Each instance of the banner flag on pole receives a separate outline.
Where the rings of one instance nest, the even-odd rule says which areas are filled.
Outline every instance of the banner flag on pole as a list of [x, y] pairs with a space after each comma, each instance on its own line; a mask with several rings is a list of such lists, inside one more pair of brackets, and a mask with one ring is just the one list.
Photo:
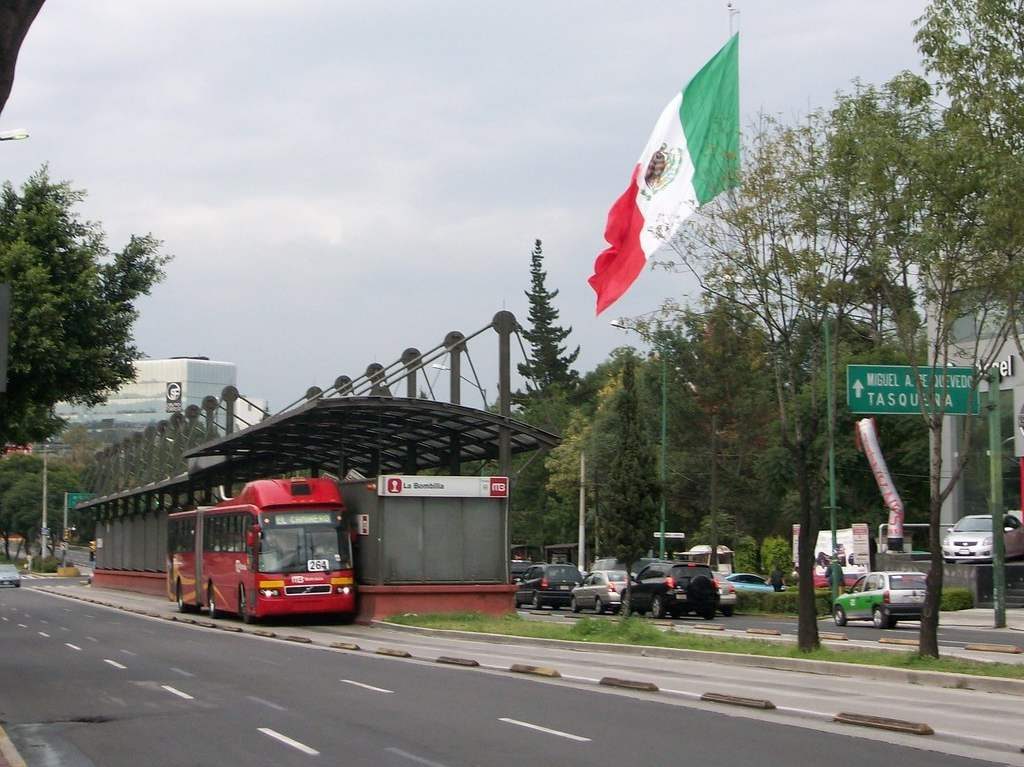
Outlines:
[[681, 223], [699, 207], [739, 181], [739, 119], [738, 32], [723, 46], [667, 105], [633, 170], [629, 186], [609, 210], [605, 234], [609, 247], [596, 258], [593, 275], [587, 280], [596, 293], [598, 314], [621, 297], [632, 284], [655, 251], [672, 237]]

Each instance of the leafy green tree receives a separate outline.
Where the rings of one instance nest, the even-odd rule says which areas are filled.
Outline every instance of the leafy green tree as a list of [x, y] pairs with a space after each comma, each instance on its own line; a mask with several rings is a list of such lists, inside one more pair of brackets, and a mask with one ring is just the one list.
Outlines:
[[543, 257], [542, 242], [538, 239], [531, 254], [531, 288], [526, 294], [530, 306], [528, 316], [530, 327], [522, 332], [530, 347], [530, 361], [518, 364], [518, 371], [527, 381], [526, 386], [528, 392], [544, 391], [555, 384], [570, 391], [578, 381], [578, 374], [571, 367], [579, 355], [580, 347], [567, 354], [565, 343], [573, 328], [562, 328], [558, 323], [559, 312], [554, 306], [554, 299], [558, 296], [559, 290], [549, 291], [546, 287], [546, 273], [543, 269]]
[[785, 538], [777, 536], [772, 536], [764, 539], [761, 545], [760, 556], [761, 564], [766, 575], [778, 568], [786, 577], [793, 571], [792, 544]]
[[[13, 535], [20, 535], [28, 542], [34, 543], [38, 541], [41, 527], [42, 507], [42, 483], [43, 459], [36, 455], [15, 454], [0, 460], [0, 536], [3, 540], [5, 557], [11, 559], [10, 540]], [[79, 479], [77, 471], [67, 462], [57, 457], [48, 460], [47, 483], [48, 526], [51, 532], [49, 545], [54, 548], [63, 537], [63, 511], [64, 493], [79, 490]], [[78, 526], [81, 522], [79, 512], [71, 511], [69, 515], [69, 526]]]
[[602, 490], [602, 532], [608, 554], [624, 562], [628, 568], [649, 549], [657, 523], [657, 506], [658, 486], [655, 473], [655, 462], [649, 441], [644, 438], [639, 419], [635, 374], [636, 364], [632, 355], [624, 358], [621, 388], [615, 397], [614, 406], [617, 423], [615, 449]]
[[[993, 365], [1006, 341], [1014, 333], [1015, 317], [1021, 308], [1023, 228], [1015, 235], [1004, 228], [1005, 210], [994, 208], [988, 191], [1002, 182], [983, 151], [1001, 155], [996, 138], [978, 126], [964, 123], [969, 110], [937, 108], [932, 86], [921, 77], [904, 73], [880, 88], [863, 88], [840, 98], [833, 114], [833, 156], [843, 163], [831, 175], [847, 189], [849, 207], [857, 213], [857, 224], [846, 229], [848, 239], [865, 257], [888, 304], [894, 308], [891, 324], [896, 342], [907, 357], [919, 389], [920, 417], [930, 436], [929, 545], [932, 555], [926, 600], [921, 621], [920, 653], [927, 656], [938, 656], [937, 634], [943, 577], [940, 534], [941, 506], [959, 481], [969, 456], [970, 427], [953, 466], [943, 469], [942, 442], [947, 420], [941, 385], [934, 391], [922, 383], [918, 372], [958, 364], [981, 372]], [[983, 376], [976, 372], [972, 385], [977, 389]]]
[[66, 182], [52, 182], [45, 167], [26, 180], [19, 192], [8, 182], [0, 194], [0, 282], [12, 283], [12, 295], [7, 394], [0, 396], [0, 442], [29, 443], [51, 435], [62, 425], [52, 409], [58, 401], [95, 405], [135, 375], [132, 362], [141, 355], [132, 340], [132, 327], [138, 313], [133, 303], [163, 277], [162, 266], [168, 259], [159, 253], [159, 242], [150, 236], [131, 236], [122, 250], [110, 251], [100, 224], [81, 220], [74, 208], [85, 196]]

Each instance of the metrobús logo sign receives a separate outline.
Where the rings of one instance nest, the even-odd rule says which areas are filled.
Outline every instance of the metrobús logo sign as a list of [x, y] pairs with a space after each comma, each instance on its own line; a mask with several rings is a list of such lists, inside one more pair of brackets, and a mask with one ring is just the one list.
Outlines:
[[508, 477], [490, 477], [490, 497], [507, 497], [508, 493]]

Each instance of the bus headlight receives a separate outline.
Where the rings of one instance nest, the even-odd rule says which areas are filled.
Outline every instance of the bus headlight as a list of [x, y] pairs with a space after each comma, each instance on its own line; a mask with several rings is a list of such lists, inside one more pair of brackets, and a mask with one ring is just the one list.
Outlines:
[[336, 588], [336, 593], [345, 595], [349, 594], [351, 590], [349, 586], [345, 586], [341, 587], [340, 586]]
[[277, 589], [261, 589], [259, 593], [265, 597], [276, 597], [280, 595], [280, 591]]

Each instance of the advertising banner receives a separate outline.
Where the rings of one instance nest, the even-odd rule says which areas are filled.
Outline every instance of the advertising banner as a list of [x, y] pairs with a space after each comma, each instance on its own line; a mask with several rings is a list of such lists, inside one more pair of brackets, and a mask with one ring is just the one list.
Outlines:
[[[836, 539], [836, 555], [844, 575], [844, 582], [850, 583], [868, 572], [870, 568], [869, 527], [864, 523], [858, 523], [849, 528], [837, 530]], [[827, 572], [832, 551], [832, 535], [830, 530], [823, 530], [818, 533], [815, 549], [814, 577], [816, 585], [820, 586], [827, 583]], [[794, 566], [798, 565], [798, 545], [799, 525], [793, 525], [793, 552]]]

